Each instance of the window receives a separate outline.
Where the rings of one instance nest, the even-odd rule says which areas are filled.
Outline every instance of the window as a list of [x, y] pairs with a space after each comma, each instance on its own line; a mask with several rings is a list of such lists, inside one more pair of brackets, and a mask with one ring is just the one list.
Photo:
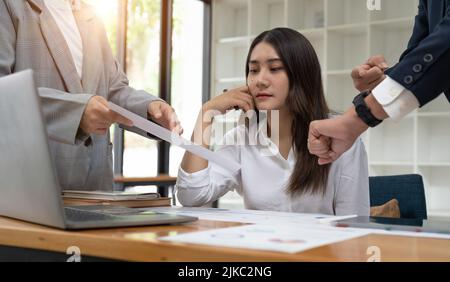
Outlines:
[[[160, 0], [84, 0], [94, 6], [97, 13], [103, 20], [114, 55], [121, 57], [118, 62], [122, 62], [131, 86], [137, 89], [142, 89], [155, 96], [160, 96], [160, 59], [162, 7], [162, 3], [168, 3]], [[171, 71], [169, 79], [171, 88], [171, 104], [175, 109], [184, 129], [183, 137], [190, 139], [196, 119], [202, 103], [203, 91], [210, 88], [203, 85], [205, 79], [209, 82], [209, 77], [204, 78], [205, 69], [203, 69], [204, 59], [204, 11], [205, 5], [210, 5], [210, 1], [192, 0], [172, 0], [172, 50]], [[150, 177], [158, 174], [158, 142], [143, 137], [130, 132], [125, 131], [122, 137], [117, 127], [111, 127], [111, 137], [115, 130], [117, 134], [113, 143], [117, 149], [123, 143], [123, 160], [121, 156], [121, 149], [115, 151], [115, 173], [128, 177]], [[171, 175], [176, 175], [184, 150], [177, 147], [170, 147], [169, 159], [163, 161], [170, 164], [169, 170]]]
[[88, 4], [93, 6], [97, 15], [101, 18], [106, 30], [109, 42], [113, 52], [114, 57], [116, 55], [117, 47], [117, 38], [118, 18], [119, 0], [83, 0]]
[[[144, 90], [153, 95], [159, 96], [159, 74], [160, 52], [161, 0], [128, 0], [128, 17], [126, 37], [126, 72], [132, 87]], [[158, 143], [131, 132], [125, 131], [124, 138], [124, 148], [123, 175], [127, 177], [146, 176], [153, 176], [157, 175]]]
[[[171, 103], [176, 111], [179, 118], [184, 129], [183, 137], [190, 140], [199, 111], [202, 105], [203, 59], [203, 23], [204, 3], [197, 0], [174, 0], [173, 7], [172, 58]], [[176, 176], [185, 150], [175, 146], [170, 146], [170, 152], [169, 171], [171, 176]]]

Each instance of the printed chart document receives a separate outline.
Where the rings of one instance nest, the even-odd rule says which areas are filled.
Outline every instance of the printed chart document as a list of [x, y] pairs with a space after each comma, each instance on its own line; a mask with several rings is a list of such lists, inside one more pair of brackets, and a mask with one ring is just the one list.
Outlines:
[[163, 140], [180, 147], [204, 159], [215, 163], [220, 166], [231, 171], [233, 173], [240, 171], [240, 164], [230, 159], [216, 153], [201, 146], [197, 145], [175, 133], [174, 133], [163, 127], [155, 123], [141, 117], [113, 103], [109, 102], [107, 103], [111, 110], [125, 117], [133, 122], [134, 126], [162, 139]]
[[255, 224], [242, 226], [195, 232], [159, 238], [159, 240], [175, 242], [237, 248], [273, 251], [288, 253], [295, 253], [321, 246], [355, 238], [367, 235], [372, 231], [368, 230], [349, 228], [338, 228], [323, 224], [295, 225], [288, 226], [282, 225]]

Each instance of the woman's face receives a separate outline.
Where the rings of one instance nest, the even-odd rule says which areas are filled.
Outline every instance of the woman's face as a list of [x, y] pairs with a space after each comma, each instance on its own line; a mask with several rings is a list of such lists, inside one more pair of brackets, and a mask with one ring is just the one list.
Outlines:
[[251, 54], [249, 64], [249, 73], [247, 79], [250, 92], [253, 97], [258, 110], [282, 110], [287, 108], [286, 101], [289, 91], [289, 80], [285, 69], [283, 63], [274, 48], [269, 44], [265, 42], [262, 42], [256, 45]]

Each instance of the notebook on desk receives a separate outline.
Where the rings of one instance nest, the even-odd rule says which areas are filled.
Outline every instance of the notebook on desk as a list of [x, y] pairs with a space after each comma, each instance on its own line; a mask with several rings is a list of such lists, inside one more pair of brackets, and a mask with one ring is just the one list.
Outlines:
[[171, 205], [171, 198], [167, 197], [161, 197], [159, 193], [153, 192], [138, 193], [134, 192], [118, 191], [107, 192], [103, 191], [91, 191], [69, 190], [64, 190], [62, 193], [62, 197], [65, 205], [68, 206], [93, 205], [103, 205], [120, 206], [132, 208], [152, 207], [169, 206]]
[[167, 197], [161, 197], [153, 199], [145, 200], [105, 200], [89, 199], [71, 198], [63, 197], [64, 205], [69, 206], [97, 205], [121, 206], [131, 208], [155, 207], [171, 206], [171, 198]]
[[116, 201], [151, 200], [155, 199], [160, 198], [160, 194], [156, 192], [148, 192], [140, 193], [136, 192], [118, 191], [113, 191], [109, 192], [105, 191], [95, 191], [73, 190], [62, 190], [62, 198], [75, 199], [102, 200], [109, 201]]

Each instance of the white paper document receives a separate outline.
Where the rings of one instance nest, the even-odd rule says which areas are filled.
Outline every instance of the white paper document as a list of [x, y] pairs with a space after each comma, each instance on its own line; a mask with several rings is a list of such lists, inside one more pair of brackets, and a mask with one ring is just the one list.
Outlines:
[[361, 229], [345, 228], [338, 228], [327, 225], [318, 224], [312, 225], [293, 225], [289, 226], [283, 225], [275, 225], [257, 224], [250, 225], [218, 229], [183, 234], [158, 238], [159, 240], [175, 242], [237, 248], [273, 251], [288, 253], [295, 253], [307, 250], [313, 248], [367, 235], [370, 231]]
[[372, 229], [368, 229], [366, 230], [370, 230], [371, 234], [387, 235], [391, 236], [403, 236], [407, 237], [424, 238], [428, 238], [443, 239], [450, 240], [450, 234], [434, 233], [426, 232], [422, 232], [402, 231], [392, 230]]
[[238, 209], [232, 210], [227, 209], [207, 208], [183, 207], [156, 207], [149, 209], [156, 212], [170, 213], [197, 217], [202, 220], [220, 221], [246, 223], [259, 224], [280, 224], [284, 225], [301, 224], [316, 224], [321, 223], [328, 224], [333, 221], [348, 218], [354, 216], [337, 216], [321, 214], [294, 213], [290, 212], [265, 211], [259, 210]]
[[[149, 210], [157, 212], [168, 213], [198, 217], [201, 220], [233, 222], [254, 224], [285, 225], [320, 225], [329, 226], [332, 222], [349, 218], [356, 217], [355, 215], [339, 216], [320, 214], [295, 213], [271, 211], [251, 210], [241, 209], [243, 210], [235, 210], [211, 208], [181, 207], [165, 207], [143, 208], [143, 210]], [[399, 231], [390, 230], [357, 228], [352, 227], [351, 229], [363, 230], [371, 234], [392, 235], [397, 236], [418, 237], [444, 239], [450, 239], [450, 235], [434, 233]], [[338, 227], [340, 229], [346, 229]]]
[[216, 153], [201, 146], [197, 145], [175, 133], [155, 123], [143, 118], [138, 115], [127, 110], [113, 103], [109, 102], [107, 103], [111, 110], [125, 117], [133, 122], [134, 126], [142, 130], [160, 138], [165, 141], [169, 142], [173, 145], [178, 146], [206, 160], [210, 161], [227, 169], [234, 173], [238, 172], [240, 169], [240, 164], [230, 159]]

